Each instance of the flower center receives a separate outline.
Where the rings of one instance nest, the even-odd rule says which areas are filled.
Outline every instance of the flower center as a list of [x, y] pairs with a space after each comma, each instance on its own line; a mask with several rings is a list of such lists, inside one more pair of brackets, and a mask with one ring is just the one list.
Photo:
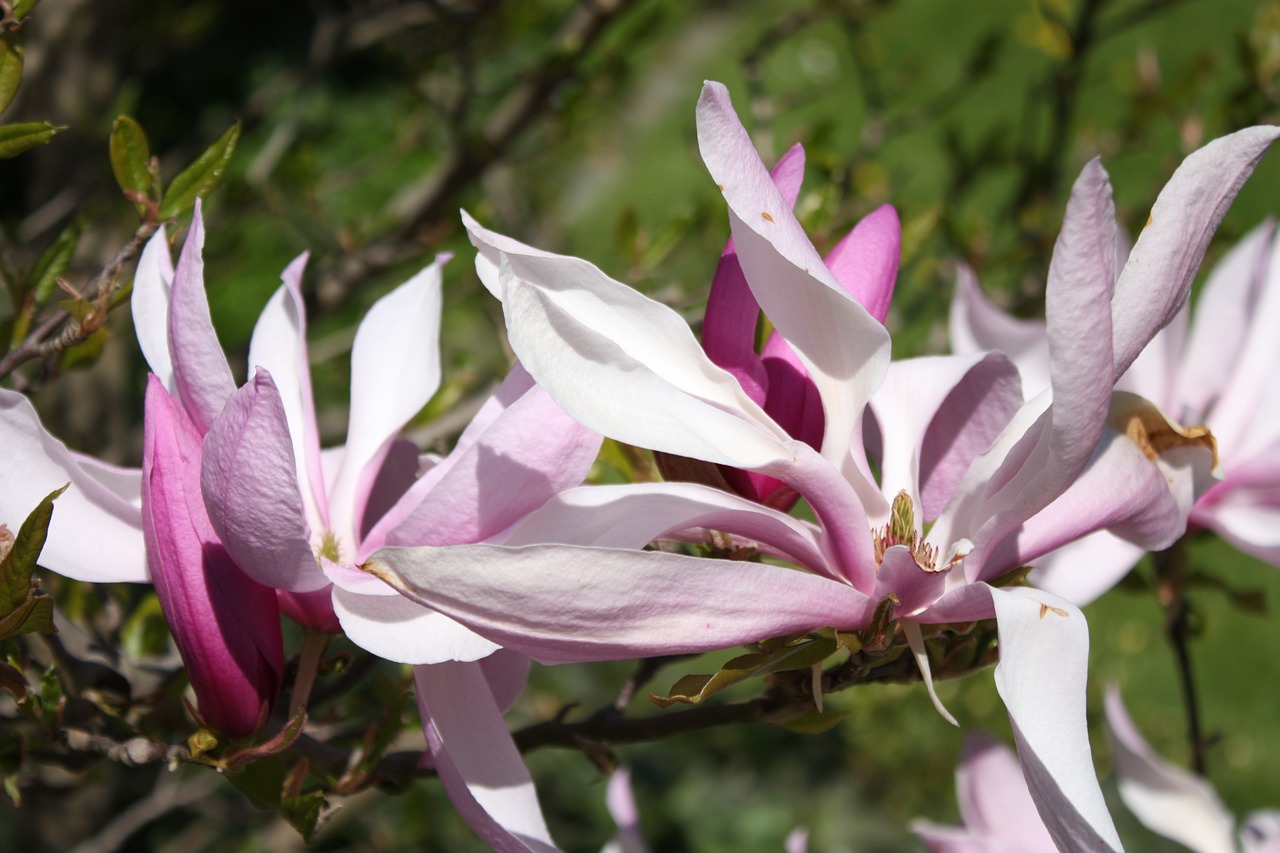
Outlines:
[[913, 502], [909, 494], [904, 490], [898, 493], [892, 502], [889, 522], [882, 528], [873, 528], [872, 533], [877, 565], [882, 564], [886, 552], [889, 548], [900, 545], [907, 547], [918, 567], [924, 571], [934, 573], [946, 571], [967, 556], [968, 549], [961, 547], [953, 547], [945, 560], [939, 565], [939, 550], [936, 546], [926, 543], [915, 526]]

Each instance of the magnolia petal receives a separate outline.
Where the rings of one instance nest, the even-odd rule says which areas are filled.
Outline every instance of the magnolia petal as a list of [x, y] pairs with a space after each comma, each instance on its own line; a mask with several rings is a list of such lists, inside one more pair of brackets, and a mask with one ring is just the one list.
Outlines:
[[769, 552], [821, 574], [827, 572], [816, 529], [810, 524], [742, 497], [697, 484], [676, 482], [589, 486], [563, 491], [526, 517], [501, 539], [502, 545], [517, 546], [548, 543], [630, 549], [638, 549], [652, 541], [689, 528], [702, 528], [740, 536], [764, 545]]
[[277, 589], [277, 602], [282, 613], [305, 628], [332, 634], [342, 633], [342, 628], [334, 609], [331, 588], [327, 587], [305, 593], [293, 593]]
[[556, 850], [541, 813], [532, 779], [509, 733], [479, 664], [450, 662], [415, 668], [415, 682], [420, 710], [432, 759], [447, 793], [464, 820], [489, 845], [500, 853]]
[[[0, 520], [15, 530], [45, 496], [70, 482], [70, 488], [56, 500], [40, 564], [50, 570], [73, 579], [98, 582], [145, 582], [149, 579], [139, 503], [140, 486], [137, 471], [110, 477], [104, 465], [81, 460], [44, 429], [26, 396], [0, 388], [0, 446], [4, 461], [0, 465]], [[127, 487], [130, 496], [120, 494]]]
[[[1197, 301], [1194, 321], [1186, 346], [1186, 355], [1176, 378], [1178, 398], [1190, 412], [1200, 416], [1209, 411], [1240, 364], [1240, 357], [1254, 331], [1242, 335], [1240, 331], [1259, 329], [1255, 313], [1267, 282], [1268, 262], [1276, 227], [1274, 221], [1268, 220], [1255, 227], [1232, 247], [1212, 269]], [[1214, 433], [1234, 445], [1247, 427], [1228, 423], [1221, 417], [1227, 413], [1215, 410]]]
[[130, 309], [138, 342], [152, 373], [159, 377], [171, 394], [177, 393], [170, 353], [168, 332], [170, 292], [174, 271], [163, 224], [144, 247], [137, 265], [130, 302]]
[[843, 469], [865, 404], [882, 379], [889, 361], [889, 337], [883, 326], [845, 292], [807, 238], [786, 201], [774, 185], [733, 108], [726, 88], [710, 81], [704, 85], [697, 111], [699, 146], [704, 162], [726, 198], [735, 246], [749, 285], [765, 314], [801, 356], [822, 396], [827, 421], [822, 455]]
[[1216, 139], [1186, 158], [1163, 188], [1116, 284], [1112, 304], [1115, 377], [1123, 374], [1152, 337], [1181, 309], [1212, 235], [1240, 189], [1280, 130], [1274, 127], [1253, 127]]
[[347, 637], [358, 646], [385, 660], [416, 665], [440, 663], [444, 661], [475, 661], [494, 653], [499, 647], [447, 617], [399, 595], [382, 596], [353, 593], [335, 585], [333, 592], [334, 610]]
[[1194, 517], [1196, 522], [1213, 530], [1237, 548], [1274, 565], [1280, 565], [1280, 507], [1273, 506], [1275, 489], [1267, 490], [1231, 490], [1223, 497], [1208, 507], [1197, 507]]
[[532, 663], [531, 659], [514, 651], [499, 648], [492, 654], [479, 660], [480, 666], [500, 711], [505, 712], [513, 706], [526, 686]]
[[231, 371], [213, 327], [204, 283], [202, 253], [204, 238], [201, 202], [197, 200], [191, 227], [177, 264], [171, 288], [167, 332], [175, 383], [184, 406], [201, 434], [207, 431], [236, 387]]
[[998, 307], [983, 294], [972, 269], [962, 264], [957, 271], [957, 281], [950, 308], [949, 329], [951, 349], [956, 354], [969, 354], [986, 351], [1000, 351], [1011, 359], [1019, 371], [1024, 396], [1029, 399], [1050, 386], [1048, 341], [1044, 321], [1015, 318]]
[[1233, 834], [1234, 820], [1208, 781], [1161, 759], [1144, 740], [1126, 711], [1116, 685], [1108, 685], [1105, 701], [1108, 739], [1117, 776], [1120, 795], [1126, 806], [1149, 829], [1201, 853], [1232, 853], [1236, 850]]
[[899, 602], [894, 614], [906, 617], [918, 612], [939, 598], [944, 590], [946, 582], [946, 571], [927, 571], [920, 567], [910, 549], [904, 545], [894, 545], [886, 550], [876, 576], [877, 585], [872, 597], [878, 602], [888, 595], [896, 596]]
[[438, 548], [386, 548], [374, 554], [364, 567], [414, 600], [453, 617], [484, 636], [544, 663], [621, 659], [706, 651], [827, 626], [857, 631], [869, 624], [874, 602], [845, 584], [779, 566], [699, 559], [667, 553], [550, 545], [511, 548], [486, 544]]
[[577, 259], [504, 256], [501, 272], [504, 311], [510, 342], [525, 367], [567, 413], [592, 430], [628, 444], [741, 468], [752, 468], [792, 458], [782, 445], [788, 436], [744, 393], [738, 381], [709, 361], [677, 313], [608, 278], [591, 265]]
[[301, 290], [301, 282], [308, 255], [304, 252], [283, 271], [282, 283], [265, 306], [254, 328], [249, 349], [250, 372], [259, 367], [269, 372], [280, 394], [287, 420], [298, 470], [297, 477], [308, 520], [313, 527], [325, 527], [328, 516], [326, 489], [320, 465], [320, 445], [311, 383], [306, 334], [305, 306]]
[[[703, 319], [701, 343], [709, 359], [738, 378], [744, 390], [757, 404], [764, 405], [766, 397], [766, 381], [756, 348], [756, 335], [760, 311], [747, 283], [731, 238], [721, 255], [711, 286]], [[771, 171], [771, 178], [793, 208], [803, 179], [804, 149], [798, 144], [787, 151]]]
[[1015, 753], [1002, 743], [984, 735], [971, 733], [967, 735], [956, 773], [957, 800], [965, 827], [976, 835], [988, 837], [1026, 853], [1052, 853], [1057, 849], [1043, 823], [1039, 818]]
[[345, 458], [330, 490], [330, 522], [342, 536], [350, 536], [354, 543], [380, 457], [401, 428], [426, 405], [438, 388], [441, 377], [439, 338], [441, 311], [441, 268], [447, 257], [443, 255], [408, 281], [377, 301], [368, 311], [357, 330], [352, 352], [351, 404]]
[[1083, 614], [1069, 602], [1045, 592], [1026, 588], [1005, 590], [989, 587], [997, 618], [1000, 660], [995, 670], [996, 687], [1008, 710], [1028, 788], [1047, 829], [1062, 850], [1121, 850], [1121, 844], [1103, 799], [1091, 758], [1085, 712], [1085, 694], [1088, 654], [1088, 631]]
[[1242, 821], [1238, 836], [1240, 841], [1242, 853], [1280, 853], [1280, 810], [1262, 810], [1251, 813]]
[[650, 853], [641, 831], [639, 816], [631, 786], [629, 767], [618, 767], [609, 779], [606, 791], [606, 807], [618, 830], [612, 839], [602, 848], [601, 853]]
[[1033, 585], [1066, 599], [1079, 607], [1085, 606], [1118, 583], [1146, 553], [1145, 549], [1128, 542], [1109, 532], [1102, 530], [1061, 546], [1039, 559], [1028, 579]]
[[[421, 498], [415, 486], [405, 500], [414, 510], [398, 524], [394, 513], [383, 520], [394, 526], [383, 538], [388, 545], [434, 545], [465, 544], [485, 540], [508, 528], [562, 490], [582, 483], [598, 452], [602, 438], [579, 425], [559, 408], [544, 389], [535, 386], [508, 408], [460, 454], [455, 452], [441, 466], [447, 466], [444, 476], [429, 483], [431, 489]], [[379, 529], [375, 528], [358, 559], [372, 552], [371, 544], [379, 542]]]
[[245, 737], [256, 730], [275, 700], [283, 671], [283, 647], [275, 591], [244, 577], [217, 539], [209, 522], [200, 495], [200, 435], [179, 404], [167, 394], [159, 377], [150, 377], [147, 390], [144, 458], [142, 478], [143, 526], [152, 578], [162, 609], [180, 651], [203, 718], [215, 728], [233, 737]]
[[878, 321], [883, 323], [890, 307], [901, 255], [901, 227], [897, 212], [891, 205], [885, 204], [865, 216], [831, 251], [824, 259], [827, 266], [844, 289]]
[[884, 383], [869, 404], [878, 424], [882, 450], [879, 455], [881, 491], [888, 497], [904, 490], [923, 507], [922, 519], [930, 521], [940, 514], [972, 460], [989, 446], [1023, 402], [1015, 367], [1000, 353], [942, 356], [892, 362]]
[[312, 592], [330, 583], [317, 565], [300, 494], [285, 410], [269, 372], [260, 368], [249, 382], [233, 394], [206, 437], [201, 481], [210, 519], [230, 554], [245, 573], [262, 584], [292, 592]]
[[1241, 461], [1272, 453], [1280, 432], [1275, 416], [1280, 407], [1280, 383], [1276, 380], [1275, 365], [1280, 356], [1280, 337], [1274, 333], [1280, 321], [1280, 252], [1272, 251], [1261, 274], [1256, 301], [1248, 307], [1249, 321], [1247, 326], [1218, 329], [1217, 337], [1244, 338], [1237, 360], [1225, 373], [1215, 378], [1215, 386], [1221, 390], [1221, 396], [1207, 417], [1233, 461]]

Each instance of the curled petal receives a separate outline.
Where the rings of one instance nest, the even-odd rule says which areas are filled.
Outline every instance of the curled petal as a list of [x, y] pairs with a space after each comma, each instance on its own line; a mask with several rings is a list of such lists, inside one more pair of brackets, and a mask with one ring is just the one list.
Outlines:
[[180, 406], [166, 393], [160, 380], [152, 375], [148, 385], [142, 490], [144, 534], [156, 593], [186, 667], [186, 673], [198, 699], [202, 717], [219, 730], [234, 737], [248, 736], [258, 728], [275, 700], [283, 671], [283, 648], [275, 591], [252, 581], [241, 573], [213, 532], [200, 497], [200, 436]]
[[999, 639], [1000, 661], [995, 670], [996, 687], [1009, 713], [1027, 785], [1046, 828], [1062, 850], [1121, 850], [1121, 845], [1098, 784], [1091, 757], [1085, 713], [1085, 694], [1088, 654], [1088, 632], [1083, 614], [1069, 602], [1041, 591], [1022, 588], [1009, 591], [988, 587], [996, 613]]
[[234, 379], [212, 325], [204, 282], [202, 253], [204, 238], [201, 202], [197, 200], [191, 228], [178, 261], [170, 293], [168, 339], [176, 387], [183, 404], [201, 435], [207, 431], [235, 389]]
[[455, 807], [476, 833], [498, 853], [545, 853], [557, 850], [545, 824], [530, 775], [513, 742], [479, 664], [450, 662], [415, 668], [415, 681], [420, 711], [433, 763]]
[[825, 258], [826, 264], [839, 283], [879, 322], [884, 322], [890, 306], [901, 256], [901, 225], [896, 211], [891, 205], [885, 204], [868, 214], [831, 251]]
[[130, 310], [140, 347], [152, 373], [159, 377], [171, 394], [177, 392], [170, 353], [168, 332], [170, 293], [174, 272], [164, 226], [160, 226], [144, 248], [137, 265], [130, 302]]
[[1013, 361], [1019, 372], [1024, 395], [1031, 398], [1050, 386], [1048, 341], [1044, 321], [1017, 318], [1008, 314], [987, 299], [983, 293], [972, 270], [962, 264], [957, 271], [957, 281], [949, 313], [949, 332], [952, 351], [957, 354], [969, 354], [986, 351], [1000, 351]]
[[1171, 320], [1186, 301], [1193, 279], [1212, 235], [1243, 184], [1275, 138], [1280, 135], [1280, 127], [1253, 127], [1216, 139], [1186, 158], [1163, 188], [1115, 286], [1113, 304], [1114, 376], [1122, 375], [1156, 332]]
[[285, 591], [305, 593], [324, 588], [329, 582], [317, 565], [299, 489], [286, 413], [270, 374], [261, 368], [249, 382], [234, 393], [206, 438], [202, 477], [203, 490], [211, 521], [232, 556], [245, 572], [259, 582]]

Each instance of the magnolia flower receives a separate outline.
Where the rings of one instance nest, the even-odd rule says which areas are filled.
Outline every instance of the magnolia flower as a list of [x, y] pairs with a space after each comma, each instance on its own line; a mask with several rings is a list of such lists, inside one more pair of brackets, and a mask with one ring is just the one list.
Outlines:
[[1162, 760], [1144, 740], [1129, 716], [1116, 686], [1111, 684], [1105, 696], [1107, 731], [1121, 798], [1130, 811], [1150, 830], [1186, 846], [1197, 853], [1275, 853], [1280, 852], [1280, 809], [1250, 813], [1235, 832], [1235, 821], [1207, 780]]
[[625, 767], [620, 767], [614, 771], [608, 782], [606, 792], [606, 806], [618, 830], [614, 837], [601, 849], [601, 853], [649, 853], [649, 848], [640, 830], [639, 816], [630, 781], [630, 769]]
[[[1143, 739], [1125, 709], [1116, 686], [1108, 687], [1105, 702], [1107, 732], [1122, 801], [1147, 828], [1198, 853], [1275, 853], [1280, 850], [1280, 811], [1257, 811], [1247, 817], [1236, 833], [1235, 822], [1208, 781], [1162, 760]], [[978, 853], [1016, 850], [1022, 853], [1053, 853], [1058, 849], [1036, 811], [1014, 751], [992, 738], [969, 734], [956, 773], [957, 794], [963, 827], [946, 827], [919, 820], [912, 827], [933, 853]]]
[[[290, 264], [255, 327], [249, 351], [250, 380], [237, 389], [210, 324], [171, 320], [168, 336], [183, 343], [182, 360], [175, 358], [170, 375], [185, 400], [195, 401], [192, 422], [206, 430], [200, 481], [210, 521], [228, 555], [255, 581], [281, 592], [287, 612], [314, 628], [340, 627], [355, 644], [385, 659], [416, 665], [417, 695], [432, 761], [459, 812], [485, 840], [500, 850], [548, 849], [552, 844], [530, 779], [501, 715], [522, 689], [529, 661], [510, 654], [488, 660], [499, 646], [440, 614], [411, 601], [356, 566], [382, 544], [444, 545], [492, 540], [559, 491], [582, 481], [598, 450], [600, 438], [570, 420], [518, 366], [472, 420], [448, 458], [419, 458], [415, 448], [395, 436], [435, 393], [440, 380], [441, 259], [373, 304], [358, 328], [352, 350], [351, 410], [346, 446], [321, 451], [312, 399], [301, 288], [305, 255]], [[189, 241], [170, 292], [171, 311], [205, 301], [197, 254]], [[165, 296], [163, 279], [141, 277], [135, 286], [147, 301]], [[152, 340], [140, 333], [145, 353]]]
[[[1275, 475], [1280, 462], [1280, 420], [1271, 415], [1280, 399], [1280, 386], [1271, 367], [1280, 356], [1280, 339], [1274, 332], [1280, 322], [1280, 256], [1275, 250], [1275, 223], [1267, 222], [1254, 229], [1214, 267], [1198, 300], [1193, 322], [1186, 307], [1143, 351], [1116, 386], [1143, 396], [1181, 423], [1208, 427], [1217, 443], [1224, 478], [1196, 500], [1190, 511], [1190, 526], [1214, 530], [1238, 548], [1280, 566], [1280, 482]], [[1013, 359], [1022, 376], [1024, 392], [1032, 396], [1047, 387], [1048, 351], [1044, 323], [1010, 317], [984, 298], [971, 273], [962, 271], [950, 313], [952, 344], [956, 352], [1003, 351]], [[1115, 584], [1145, 552], [1139, 547], [1102, 532], [1044, 557], [1032, 577], [1038, 585], [1083, 605]]]
[[[1251, 129], [1212, 144], [1185, 161], [1153, 209], [1153, 218], [1116, 285], [1113, 212], [1107, 176], [1096, 162], [1087, 167], [1074, 189], [1051, 269], [1049, 293], [1053, 392], [1023, 405], [1013, 366], [1001, 355], [919, 359], [890, 367], [885, 328], [840, 286], [807, 239], [734, 114], [724, 87], [711, 83], [698, 104], [698, 132], [703, 158], [728, 203], [734, 246], [752, 295], [799, 358], [821, 397], [825, 421], [820, 448], [796, 440], [754, 402], [737, 379], [708, 360], [676, 313], [611, 280], [586, 261], [539, 252], [468, 222], [482, 281], [503, 303], [511, 344], [522, 362], [563, 408], [585, 425], [625, 443], [775, 477], [807, 499], [817, 525], [707, 487], [676, 483], [563, 495], [512, 532], [505, 546], [382, 550], [365, 565], [416, 600], [449, 614], [493, 640], [548, 663], [699, 652], [827, 627], [850, 632], [867, 628], [879, 603], [890, 605], [933, 693], [920, 626], [997, 618], [1000, 648], [996, 683], [1011, 716], [1032, 791], [1054, 838], [1065, 848], [1120, 847], [1091, 767], [1084, 712], [1088, 633], [1081, 612], [1057, 596], [1031, 589], [1003, 590], [989, 583], [1064, 542], [1106, 526], [1149, 548], [1169, 544], [1183, 531], [1185, 517], [1150, 444], [1142, 446], [1109, 426], [1113, 382], [1182, 304], [1206, 242], [1229, 201], [1277, 132]], [[654, 537], [707, 527], [743, 537], [809, 571], [633, 550]], [[532, 545], [569, 510], [592, 502], [596, 516], [576, 528], [570, 546]], [[1180, 450], [1183, 480], [1211, 465], [1208, 450]], [[880, 479], [873, 478], [863, 443], [864, 427], [878, 456]]]
[[[231, 736], [248, 736], [262, 724], [275, 700], [283, 673], [283, 649], [275, 593], [240, 573], [211, 527], [200, 494], [201, 439], [208, 422], [201, 419], [203, 400], [175, 382], [175, 365], [184, 368], [207, 355], [190, 347], [194, 329], [212, 329], [201, 289], [199, 301], [167, 299], [175, 275], [161, 228], [140, 257], [133, 306], [138, 337], [153, 373], [147, 391], [143, 469], [120, 469], [72, 452], [44, 431], [26, 398], [0, 389], [0, 431], [6, 458], [0, 470], [0, 514], [29, 500], [31, 493], [70, 482], [55, 514], [41, 562], [51, 570], [82, 581], [153, 581], [163, 611], [181, 655], [204, 722]], [[189, 293], [193, 276], [198, 279], [203, 228], [198, 204], [175, 286], [180, 293]]]
[[956, 792], [962, 823], [960, 827], [941, 826], [925, 821], [916, 821], [911, 827], [931, 853], [1003, 853], [1010, 850], [1019, 853], [1056, 853], [1058, 848], [1038, 814], [1016, 755], [1007, 745], [985, 735], [969, 734], [966, 739], [956, 773]]

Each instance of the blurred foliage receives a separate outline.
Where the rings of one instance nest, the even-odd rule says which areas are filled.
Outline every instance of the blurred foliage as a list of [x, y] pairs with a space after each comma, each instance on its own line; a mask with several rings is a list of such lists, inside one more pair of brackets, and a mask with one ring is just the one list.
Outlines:
[[[476, 281], [455, 210], [463, 206], [489, 226], [546, 249], [579, 255], [697, 319], [728, 225], [719, 195], [697, 158], [692, 111], [703, 78], [725, 81], [766, 160], [803, 141], [809, 173], [796, 208], [818, 247], [825, 250], [875, 206], [891, 201], [904, 221], [904, 261], [889, 323], [898, 357], [946, 349], [944, 321], [955, 261], [975, 266], [985, 286], [1017, 311], [1034, 315], [1068, 187], [1083, 163], [1099, 155], [1112, 175], [1120, 218], [1135, 236], [1159, 188], [1184, 155], [1212, 137], [1255, 123], [1275, 123], [1280, 95], [1280, 1], [1266, 0], [1006, 0], [958, 5], [918, 0], [811, 0], [807, 3], [529, 0], [322, 0], [315, 2], [45, 0], [2, 45], [0, 85], [6, 120], [69, 127], [47, 144], [0, 163], [0, 347], [16, 348], [61, 309], [75, 323], [123, 302], [129, 274], [99, 279], [153, 203], [164, 217], [193, 202], [164, 208], [157, 181], [200, 161], [226, 174], [207, 206], [206, 273], [215, 322], [227, 350], [243, 358], [255, 318], [294, 255], [312, 253], [305, 286], [322, 437], [342, 440], [354, 320], [378, 297], [441, 251], [455, 254], [446, 272], [445, 385], [411, 437], [443, 449], [462, 425], [434, 415], [477, 399], [507, 367], [497, 308]], [[961, 741], [916, 686], [868, 686], [828, 696], [827, 707], [848, 717], [825, 735], [803, 735], [765, 724], [724, 728], [615, 750], [631, 766], [645, 832], [656, 850], [775, 850], [794, 825], [809, 826], [813, 851], [905, 849], [910, 818], [954, 819], [953, 770]], [[302, 842], [276, 811], [259, 809], [203, 768], [128, 767], [103, 761], [20, 771], [21, 758], [48, 746], [0, 729], [0, 774], [21, 809], [0, 812], [0, 848], [64, 849], [117, 832], [119, 850], [289, 850]], [[1193, 564], [1218, 582], [1191, 591], [1200, 633], [1193, 648], [1207, 727], [1221, 738], [1210, 754], [1210, 776], [1234, 812], [1276, 805], [1273, 770], [1280, 758], [1274, 708], [1276, 621], [1248, 606], [1280, 600], [1278, 573], [1208, 538], [1193, 543]], [[8, 381], [31, 392], [49, 428], [77, 448], [132, 465], [140, 459], [144, 365], [120, 311], [95, 338], [26, 362]], [[1184, 717], [1148, 567], [1087, 611], [1093, 629], [1090, 710], [1099, 713], [1102, 684], [1117, 680], [1139, 725], [1162, 754], [1185, 759]], [[195, 731], [180, 702], [183, 685], [150, 592], [95, 588], [48, 578], [60, 612], [87, 628], [89, 649], [124, 648], [126, 663], [159, 699], [141, 726], [157, 734]], [[434, 780], [418, 780], [393, 797], [366, 791], [342, 799], [310, 850], [480, 850]], [[341, 730], [342, 720], [378, 717], [377, 750], [422, 748], [400, 668], [338, 656], [317, 686], [318, 724], [338, 727], [337, 742], [356, 747], [365, 733]], [[542, 749], [528, 755], [555, 836], [570, 850], [596, 850], [610, 833], [599, 770], [579, 752]], [[52, 669], [58, 646], [5, 640], [6, 667], [29, 676], [30, 712], [55, 729], [65, 715], [130, 701], [104, 673], [88, 674], [66, 694]], [[511, 718], [514, 727], [610, 703], [630, 669], [622, 664], [540, 669]], [[940, 696], [965, 724], [1008, 737], [1008, 724], [988, 673], [940, 685]], [[1280, 159], [1267, 157], [1225, 221], [1210, 257], [1274, 209]], [[120, 816], [163, 795], [178, 803], [125, 832]], [[625, 474], [636, 462], [614, 445], [598, 465], [603, 480]], [[253, 766], [276, 803], [287, 768], [276, 760]], [[285, 812], [306, 827], [321, 806], [300, 789]], [[1116, 807], [1124, 835], [1137, 849], [1164, 849]], [[685, 663], [681, 672], [717, 672], [738, 650]], [[208, 146], [232, 127], [240, 138], [229, 162]], [[749, 679], [710, 701], [750, 698], [760, 684]], [[1107, 750], [1099, 737], [1094, 746], [1105, 779]], [[662, 713], [639, 697], [634, 714]], [[229, 781], [252, 790], [249, 771]], [[78, 295], [59, 309], [60, 289]]]

